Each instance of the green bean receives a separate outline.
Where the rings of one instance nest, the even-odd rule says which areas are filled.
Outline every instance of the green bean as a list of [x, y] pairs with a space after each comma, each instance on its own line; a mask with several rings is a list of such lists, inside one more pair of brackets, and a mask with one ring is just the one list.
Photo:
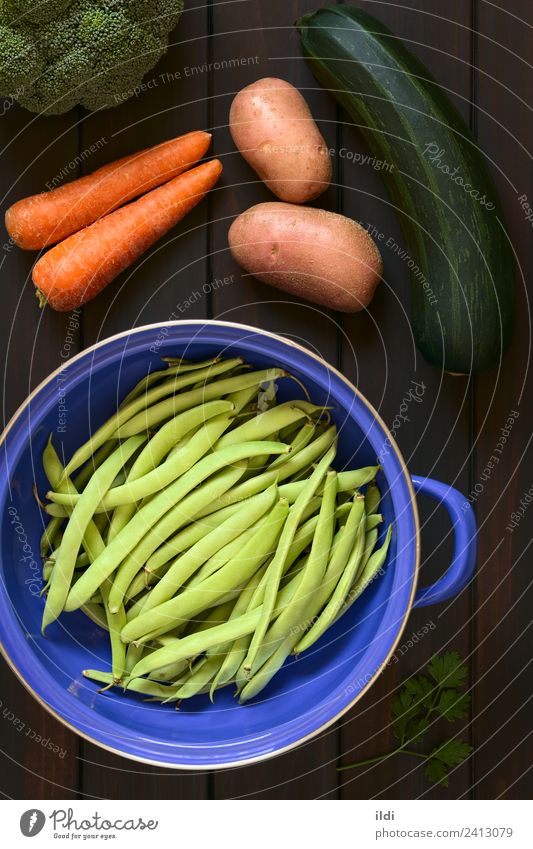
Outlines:
[[[298, 431], [291, 442], [289, 443], [291, 448], [291, 460], [299, 452], [303, 450], [311, 441], [317, 431], [318, 423], [311, 421], [306, 421]], [[285, 464], [287, 457], [278, 457], [269, 464], [268, 471], [272, 471]]]
[[[356, 496], [352, 502], [346, 524], [342, 526], [337, 533], [333, 543], [330, 557], [322, 585], [315, 594], [309, 608], [306, 612], [310, 625], [314, 617], [319, 613], [330, 598], [348, 563], [350, 557], [353, 552], [360, 526], [364, 519], [364, 497]], [[304, 641], [307, 635], [304, 634], [303, 638], [297, 644], [294, 650], [295, 655], [304, 649]]]
[[73, 482], [76, 489], [79, 493], [83, 490], [91, 477], [94, 473], [111, 454], [115, 451], [118, 446], [118, 440], [115, 438], [110, 438], [104, 442], [100, 448], [93, 454], [89, 458], [86, 462], [73, 478]]
[[165, 682], [174, 684], [179, 680], [182, 675], [190, 670], [190, 663], [186, 660], [182, 660], [163, 668], [156, 670], [150, 674], [149, 679], [154, 681]]
[[125, 424], [120, 426], [118, 433], [121, 438], [148, 430], [181, 411], [213, 399], [239, 391], [258, 386], [267, 379], [276, 379], [286, 374], [282, 369], [273, 368], [240, 375], [212, 382], [200, 388], [181, 393], [151, 406], [127, 420]]
[[144, 638], [148, 634], [154, 636], [169, 630], [169, 623], [184, 621], [215, 603], [228, 592], [248, 581], [268, 556], [272, 554], [280, 534], [288, 512], [288, 504], [284, 501], [280, 501], [263, 520], [248, 543], [243, 546], [240, 558], [228, 563], [218, 571], [195, 587], [185, 590], [177, 596], [150, 608], [145, 605], [141, 614], [126, 625], [122, 632], [122, 639], [127, 642]]
[[167, 697], [166, 702], [177, 700], [180, 701], [194, 696], [200, 693], [211, 681], [220, 667], [220, 660], [214, 656], [206, 659], [199, 665], [197, 669], [193, 670], [188, 678], [183, 682], [180, 681], [177, 687], [172, 687], [173, 691], [171, 695]]
[[[154, 697], [158, 699], [166, 699], [170, 689], [167, 685], [159, 684], [151, 680], [142, 678], [134, 681], [128, 681], [128, 689], [146, 695]], [[117, 682], [115, 682], [111, 673], [104, 672], [97, 670], [88, 670], [83, 670], [84, 677], [106, 685], [105, 689], [110, 685], [118, 686]]]
[[[268, 568], [268, 562], [265, 562], [251, 577], [243, 589], [232, 610], [229, 619], [233, 619], [247, 612], [255, 592]], [[210, 656], [218, 656], [224, 659], [234, 643], [230, 642], [216, 644], [209, 649], [207, 653]], [[239, 663], [225, 681], [229, 681], [240, 664]]]
[[135, 600], [135, 597], [146, 591], [157, 582], [160, 578], [170, 567], [170, 562], [166, 563], [156, 571], [147, 571], [146, 567], [139, 569], [130, 583], [124, 595], [124, 603]]
[[221, 361], [219, 357], [215, 357], [199, 362], [193, 363], [189, 363], [179, 360], [173, 363], [167, 362], [167, 367], [159, 370], [151, 371], [140, 380], [125, 397], [121, 403], [122, 407], [126, 406], [129, 402], [142, 395], [157, 382], [170, 376], [206, 368], [216, 364]]
[[[338, 473], [338, 493], [352, 492], [362, 486], [374, 477], [380, 467], [377, 466], [359, 469], [343, 471]], [[287, 498], [290, 504], [294, 502], [299, 494], [305, 486], [305, 480], [286, 483], [280, 486], [280, 496]]]
[[154, 669], [160, 668], [174, 662], [197, 656], [203, 653], [212, 646], [222, 642], [236, 639], [254, 631], [260, 618], [262, 611], [260, 607], [241, 616], [182, 638], [178, 638], [161, 648], [157, 649], [146, 658], [142, 658], [132, 671], [131, 679], [148, 674]]
[[[137, 478], [132, 481], [107, 491], [97, 507], [97, 511], [106, 511], [123, 504], [135, 503], [165, 488], [188, 470], [212, 449], [219, 437], [226, 429], [231, 419], [231, 415], [222, 414], [208, 420], [191, 438], [183, 447], [156, 468]], [[65, 504], [75, 504], [80, 496], [76, 496], [49, 492], [47, 497], [57, 502]]]
[[248, 634], [234, 641], [233, 642], [222, 662], [220, 668], [215, 677], [210, 694], [211, 701], [214, 689], [224, 686], [229, 683], [235, 678], [245, 659], [248, 651], [252, 635]]
[[[69, 475], [89, 459], [91, 455], [108, 439], [116, 436], [122, 425], [141, 411], [168, 395], [173, 395], [182, 388], [195, 382], [196, 378], [190, 374], [186, 374], [167, 381], [163, 384], [152, 389], [143, 396], [135, 399], [125, 406], [116, 411], [75, 453], [65, 468], [65, 477]], [[233, 368], [238, 359], [230, 360], [211, 366], [203, 371], [203, 375], [206, 379]], [[186, 404], [180, 409], [186, 409], [192, 405]], [[120, 433], [120, 439], [124, 435]]]
[[354, 547], [345, 569], [334, 590], [329, 600], [315, 622], [298, 643], [298, 651], [303, 651], [311, 646], [333, 623], [337, 617], [354, 579], [363, 553], [365, 541], [365, 525], [363, 519], [358, 526]]
[[[259, 496], [204, 537], [174, 561], [173, 565], [147, 597], [143, 609], [143, 614], [172, 597], [175, 593], [201, 565], [224, 545], [238, 537], [242, 538], [243, 533], [269, 511], [277, 496], [277, 489], [275, 484]], [[128, 627], [123, 634], [123, 639], [130, 640], [126, 635]], [[130, 632], [137, 631], [131, 622]], [[153, 629], [147, 628], [145, 632], [139, 633], [147, 633]]]
[[125, 594], [130, 583], [140, 569], [147, 565], [150, 557], [161, 544], [165, 540], [178, 529], [189, 522], [191, 516], [212, 497], [218, 496], [227, 490], [240, 478], [246, 467], [246, 461], [241, 460], [230, 465], [213, 475], [206, 481], [197, 487], [172, 507], [158, 520], [153, 522], [152, 526], [147, 528], [141, 539], [136, 543], [120, 564], [114, 578], [113, 595], [115, 602]]
[[[258, 474], [260, 472], [264, 471], [269, 461], [269, 455], [261, 455], [250, 460], [248, 467], [244, 476], [243, 477], [243, 481]], [[277, 440], [277, 436], [275, 433], [272, 438]]]
[[[191, 513], [191, 524], [176, 534], [154, 552], [147, 561], [145, 569], [149, 572], [156, 572], [174, 556], [189, 548], [207, 533], [224, 521], [232, 516], [247, 503], [258, 496], [255, 495], [244, 501], [236, 501], [227, 505], [219, 510], [210, 513], [201, 521], [197, 520], [197, 514]], [[320, 505], [320, 499], [316, 498], [311, 501], [308, 507], [311, 516]], [[212, 562], [209, 567], [205, 564], [207, 568], [211, 574], [210, 566], [226, 555], [222, 550], [211, 558]]]
[[[50, 503], [43, 506], [45, 513], [53, 518], [46, 527], [41, 538], [41, 553], [44, 557], [49, 548], [53, 547], [52, 543], [56, 537], [58, 532], [62, 525], [62, 519], [67, 517], [70, 513], [63, 506]], [[116, 448], [117, 440], [109, 440], [94, 454], [74, 479], [73, 483], [79, 493], [85, 486], [91, 475], [112, 452]], [[50, 481], [50, 484], [53, 490], [60, 481], [54, 482]], [[64, 470], [62, 466], [62, 475]]]
[[110, 639], [112, 659], [112, 672], [114, 683], [119, 683], [124, 679], [126, 668], [126, 646], [122, 641], [120, 637], [121, 630], [124, 626], [126, 621], [126, 614], [122, 604], [116, 613], [110, 613], [109, 602], [110, 581], [108, 578], [101, 586], [102, 600], [107, 622]]
[[110, 543], [102, 554], [91, 565], [76, 582], [69, 592], [66, 605], [68, 611], [76, 609], [87, 600], [158, 520], [175, 504], [202, 482], [219, 470], [245, 458], [264, 452], [266, 445], [271, 453], [282, 453], [288, 450], [283, 443], [244, 443], [217, 451], [203, 458], [191, 469], [159, 493], [155, 494], [146, 505], [141, 508], [128, 524]]
[[[334, 534], [337, 487], [336, 472], [327, 472], [324, 494], [309, 556], [301, 574], [297, 589], [290, 603], [270, 626], [258, 651], [254, 662], [251, 666], [251, 674], [254, 675], [285, 640], [298, 629], [305, 618], [305, 612], [316, 590], [321, 584], [325, 574]], [[296, 636], [290, 648], [298, 641]]]
[[242, 506], [243, 502], [236, 502], [222, 509], [209, 514], [204, 521], [196, 521], [194, 516], [189, 524], [156, 550], [147, 561], [145, 568], [148, 573], [157, 573], [159, 569], [171, 559], [189, 548], [201, 539], [209, 532], [220, 525], [224, 521], [234, 515]]
[[296, 423], [308, 417], [314, 412], [322, 409], [306, 402], [286, 402], [256, 415], [251, 419], [230, 431], [221, 438], [218, 447], [222, 447], [242, 441], [253, 441], [273, 436], [283, 427], [291, 423]]
[[[54, 448], [51, 434], [43, 453], [43, 467], [52, 486], [59, 486], [64, 492], [76, 492], [75, 484], [68, 478], [60, 484], [59, 482], [63, 474], [64, 468]], [[96, 556], [95, 546], [102, 542], [97, 528], [92, 520], [88, 524], [83, 535], [82, 544], [88, 553], [89, 559]], [[57, 560], [60, 545], [54, 553], [54, 560]], [[71, 510], [67, 510], [67, 515], [70, 515]]]
[[101, 535], [104, 536], [106, 532], [109, 525], [109, 517], [107, 513], [101, 513], [97, 515], [94, 515], [93, 520], [95, 526], [98, 530]]
[[[227, 648], [228, 655], [224, 661], [217, 679], [217, 686], [222, 686], [230, 681], [235, 675], [245, 660], [251, 640], [251, 633], [232, 643], [232, 646]], [[249, 592], [243, 591], [243, 604], [247, 601], [247, 608], [240, 607], [240, 600], [236, 603], [234, 611], [239, 614], [245, 610], [250, 610], [262, 604], [266, 584], [268, 564], [265, 564], [253, 579], [254, 585], [250, 587]], [[291, 551], [287, 560], [287, 569], [294, 562], [303, 550], [312, 541], [318, 517], [314, 517], [299, 528], [291, 547]], [[284, 587], [279, 591], [272, 619], [273, 620], [280, 614], [291, 601], [299, 583], [299, 579], [297, 575]], [[223, 652], [221, 646], [215, 646], [208, 650], [208, 654]], [[340, 534], [338, 531], [333, 541], [332, 550], [335, 551]]]
[[[230, 401], [214, 400], [203, 405], [184, 412], [175, 417], [168, 422], [155, 433], [141, 452], [132, 467], [128, 476], [128, 483], [141, 478], [149, 472], [154, 470], [172, 447], [186, 434], [209, 419], [225, 412], [229, 412], [233, 409], [233, 405]], [[136, 511], [136, 503], [122, 504], [115, 509], [111, 522], [107, 540], [111, 541], [126, 524]]]
[[238, 536], [223, 546], [206, 560], [202, 566], [188, 579], [184, 587], [184, 591], [195, 587], [216, 572], [223, 568], [227, 563], [235, 558], [239, 557], [241, 550], [249, 541], [254, 535], [258, 527], [262, 521], [262, 517]]
[[[149, 676], [152, 680], [156, 680], [164, 682], [174, 682], [185, 672], [190, 671], [191, 661], [187, 660], [182, 660], [154, 670]], [[163, 635], [157, 639], [161, 647], [172, 643], [175, 638], [171, 636]], [[144, 648], [143, 644], [130, 643], [128, 649], [133, 646], [138, 646], [137, 651], [140, 651], [139, 660], [142, 655]], [[154, 652], [155, 648], [150, 650]]]
[[363, 554], [361, 558], [360, 571], [364, 568], [374, 549], [378, 538], [379, 532], [377, 528], [368, 529], [366, 526], [365, 544]]
[[308, 480], [305, 488], [298, 497], [291, 510], [282, 532], [271, 568], [268, 573], [270, 577], [265, 589], [262, 615], [254, 632], [245, 664], [246, 669], [251, 669], [260, 646], [263, 641], [273, 612], [278, 591], [286, 560], [300, 521], [302, 513], [310, 499], [315, 495], [316, 491], [336, 453], [336, 444], [334, 443], [327, 451]]
[[[219, 625], [227, 621], [231, 618], [231, 614], [237, 602], [231, 601], [217, 605], [216, 607], [201, 614], [199, 618], [192, 620], [183, 631], [182, 637], [189, 636], [200, 633], [211, 628], [214, 624]], [[163, 637], [159, 636], [156, 640], [161, 641]]]
[[293, 440], [299, 430], [302, 422], [298, 421], [280, 429], [278, 436], [283, 441], [288, 443]]
[[[299, 527], [289, 548], [282, 572], [282, 578], [286, 575], [292, 566], [312, 541], [318, 520], [318, 515], [312, 517], [306, 522]], [[261, 582], [258, 586], [254, 595], [252, 598], [250, 607], [253, 608], [263, 603], [265, 588], [270, 576], [266, 574]]]
[[[314, 516], [306, 522], [308, 512], [315, 509], [314, 500], [320, 502], [320, 499], [312, 499], [302, 514], [302, 521], [305, 521], [299, 527], [289, 551], [284, 571], [288, 570], [306, 547], [311, 543], [318, 516]], [[198, 582], [196, 577], [204, 579], [213, 573], [218, 568], [225, 563], [218, 563], [218, 558], [223, 552], [219, 552], [207, 561], [188, 583], [186, 587], [196, 586]], [[260, 600], [254, 597], [254, 607], [262, 602], [262, 594]], [[263, 585], [259, 584], [257, 588], [258, 591], [264, 592], [264, 580]], [[252, 533], [256, 530], [252, 527], [251, 531]], [[233, 543], [226, 548], [233, 547]], [[248, 530], [246, 534], [251, 533]]]
[[[63, 517], [53, 517], [48, 523], [44, 529], [40, 539], [39, 547], [41, 557], [46, 557], [47, 553], [54, 549], [56, 547], [56, 541], [61, 531], [64, 521]], [[64, 510], [64, 516], [68, 515]], [[45, 512], [48, 512], [45, 507]]]
[[[242, 362], [238, 363], [230, 369], [226, 371], [226, 377], [233, 377], [252, 370], [252, 365], [247, 363]], [[197, 380], [190, 388], [193, 390], [200, 389], [204, 387], [207, 383], [212, 381], [201, 380]]]
[[366, 520], [366, 530], [367, 532], [374, 529], [383, 522], [383, 515], [381, 514], [374, 513], [369, 515], [367, 513]]
[[[195, 521], [202, 519], [209, 518], [217, 511], [235, 506], [239, 501], [243, 501], [251, 496], [246, 494], [242, 497], [240, 492], [236, 491], [235, 487], [206, 506], [193, 517]], [[357, 481], [359, 478], [359, 470], [345, 471], [338, 473], [338, 493], [351, 492], [357, 488]], [[298, 496], [305, 486], [305, 480], [286, 483], [282, 483], [278, 487], [280, 497], [286, 498], [290, 504], [293, 504]], [[256, 491], [261, 491], [261, 484]], [[320, 495], [321, 489], [320, 486], [318, 492]]]
[[[245, 388], [236, 390], [227, 395], [226, 399], [231, 400], [235, 408], [235, 416], [239, 415], [242, 411], [257, 394], [258, 390], [258, 385], [254, 383], [250, 386], [246, 386]], [[230, 428], [234, 426], [237, 420], [235, 417]]]
[[[304, 449], [297, 453], [294, 457], [290, 456], [289, 461], [278, 469], [268, 470], [234, 487], [224, 498], [220, 499], [216, 506], [221, 507], [240, 500], [244, 500], [261, 491], [276, 482], [286, 479], [318, 458], [326, 451], [336, 438], [335, 427], [331, 427], [313, 441]], [[208, 513], [209, 508], [205, 508], [196, 518], [201, 518]], [[305, 489], [306, 481], [301, 481], [302, 485], [298, 489], [298, 493]]]
[[[232, 675], [237, 683], [238, 689], [243, 687], [249, 678], [245, 663], [253, 634], [250, 634], [234, 642], [232, 651], [235, 652], [235, 657], [231, 664], [233, 671]], [[290, 581], [279, 590], [271, 618], [271, 624], [275, 621], [291, 603], [297, 591], [301, 578], [300, 573], [292, 576]], [[264, 590], [269, 577], [267, 569], [266, 582], [262, 581], [255, 592], [249, 605], [248, 610], [254, 609], [263, 604]], [[303, 566], [305, 566], [307, 558], [303, 558]], [[209, 655], [212, 650], [208, 650]]]
[[[58, 550], [55, 550], [43, 563], [43, 571], [42, 573], [44, 581], [49, 579], [57, 557]], [[91, 562], [87, 553], [85, 551], [78, 555], [75, 565], [75, 569], [86, 568]]]
[[281, 642], [259, 670], [246, 683], [239, 693], [239, 703], [244, 704], [259, 693], [270, 681], [282, 666], [286, 659], [290, 654], [296, 639], [292, 633], [289, 633]]
[[42, 505], [42, 509], [46, 515], [52, 518], [46, 527], [41, 538], [41, 554], [43, 554], [42, 547], [48, 545], [56, 539], [58, 532], [62, 525], [64, 519], [68, 517], [69, 511], [62, 505], [51, 503], [46, 503]]
[[[232, 678], [241, 679], [244, 685], [245, 680], [243, 668], [252, 637], [251, 633], [236, 640], [230, 645], [224, 646], [227, 655], [215, 680], [216, 687], [220, 687], [230, 682]], [[268, 576], [268, 563], [262, 568], [263, 574], [258, 573], [253, 577], [257, 579], [257, 586], [250, 588], [250, 592], [247, 596], [248, 604], [247, 611], [260, 607], [263, 600], [265, 583], [264, 578]], [[278, 594], [272, 620], [273, 622], [291, 601], [297, 589], [299, 580], [297, 575]], [[207, 650], [207, 655], [221, 653], [223, 646], [215, 646]]]
[[43, 467], [48, 480], [51, 486], [55, 487], [61, 478], [63, 473], [63, 466], [54, 448], [52, 440], [52, 434], [50, 434], [42, 456]]
[[[374, 551], [383, 516], [378, 512], [381, 496], [375, 480], [379, 465], [337, 472], [330, 467], [336, 453], [337, 430], [330, 416], [323, 422], [324, 407], [305, 401], [276, 403], [276, 379], [289, 375], [279, 368], [253, 371], [239, 358], [195, 364], [167, 357], [168, 368], [146, 374], [125, 397], [115, 414], [77, 451], [64, 469], [51, 446], [44, 463], [51, 469], [49, 503], [43, 508], [52, 518], [42, 535], [43, 577], [49, 587], [42, 630], [64, 610], [82, 609], [111, 635], [111, 673], [92, 672], [106, 685], [118, 684], [168, 703], [206, 692], [210, 695], [233, 680], [243, 704], [258, 695], [291, 653], [306, 650], [346, 611], [385, 562], [392, 531], [388, 528], [382, 548]], [[141, 442], [118, 462], [134, 436]]]
[[133, 644], [127, 645], [124, 666], [125, 676], [129, 677], [131, 671], [135, 665], [141, 658], [146, 650], [146, 646]]
[[[254, 526], [239, 538], [235, 539], [210, 557], [203, 565], [192, 577], [187, 584], [187, 588], [195, 586], [223, 566], [231, 559], [239, 555], [242, 545], [248, 542], [249, 537], [255, 532], [256, 527]], [[301, 518], [302, 523], [315, 513], [320, 508], [321, 498], [313, 498], [309, 503]], [[258, 496], [256, 495], [249, 499], [247, 503], [253, 502]]]
[[[144, 437], [135, 437], [120, 446], [102, 465], [89, 481], [80, 499], [73, 510], [65, 530], [52, 576], [43, 616], [42, 631], [57, 618], [64, 608], [70, 589], [77, 556], [87, 528], [92, 518], [96, 505], [119, 470], [144, 441]], [[89, 600], [107, 575], [91, 589], [91, 590], [78, 606]], [[105, 550], [95, 556], [94, 563], [105, 555]], [[92, 570], [92, 565], [77, 581], [81, 580]]]
[[389, 547], [392, 531], [392, 526], [388, 526], [383, 545], [376, 551], [371, 554], [363, 568], [358, 574], [348, 593], [338, 614], [335, 621], [343, 615], [366, 588], [380, 570], [385, 562]]
[[104, 609], [101, 604], [99, 604], [88, 602], [80, 609], [97, 625], [105, 630], [108, 630], [107, 617]]
[[381, 494], [378, 486], [374, 483], [369, 483], [365, 493], [365, 513], [369, 516], [377, 512], [381, 499]]
[[42, 573], [43, 582], [47, 583], [49, 581], [54, 564], [55, 560], [48, 559], [43, 562]]

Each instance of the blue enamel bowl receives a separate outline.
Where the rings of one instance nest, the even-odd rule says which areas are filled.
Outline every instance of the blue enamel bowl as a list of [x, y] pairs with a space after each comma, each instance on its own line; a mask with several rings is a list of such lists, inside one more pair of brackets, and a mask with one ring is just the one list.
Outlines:
[[[474, 570], [476, 526], [466, 498], [449, 486], [424, 478], [411, 478], [391, 436], [375, 410], [341, 374], [311, 352], [279, 336], [237, 324], [204, 321], [167, 323], [139, 328], [103, 341], [73, 358], [41, 384], [16, 413], [2, 437], [0, 481], [1, 523], [0, 556], [0, 640], [5, 660], [40, 704], [73, 730], [94, 743], [129, 758], [163, 766], [188, 769], [210, 769], [255, 762], [293, 748], [331, 725], [368, 689], [394, 652], [412, 606], [439, 602], [464, 589]], [[195, 698], [178, 710], [114, 691], [99, 695], [97, 685], [81, 676], [84, 668], [109, 669], [108, 635], [79, 612], [64, 615], [47, 630], [46, 640], [39, 634], [42, 611], [39, 544], [44, 518], [32, 492], [35, 482], [40, 493], [47, 489], [40, 459], [49, 433], [67, 458], [115, 409], [118, 401], [165, 353], [200, 360], [216, 354], [240, 356], [258, 368], [281, 364], [306, 385], [314, 402], [329, 404], [339, 431], [338, 468], [369, 465], [381, 457], [384, 525], [393, 524], [392, 542], [384, 572], [311, 650], [289, 661], [254, 702], [239, 707], [229, 687], [217, 693], [214, 705], [204, 695]], [[441, 501], [449, 512], [456, 535], [453, 562], [437, 584], [416, 593], [419, 561], [419, 531], [415, 495], [417, 489]], [[284, 378], [279, 385], [279, 399], [295, 397], [297, 383]]]

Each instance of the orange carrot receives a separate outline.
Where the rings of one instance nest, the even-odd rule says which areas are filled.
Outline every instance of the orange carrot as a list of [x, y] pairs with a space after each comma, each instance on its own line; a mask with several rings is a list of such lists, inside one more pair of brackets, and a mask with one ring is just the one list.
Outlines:
[[215, 185], [222, 170], [220, 160], [211, 160], [192, 169], [71, 236], [42, 256], [33, 268], [32, 275], [39, 299], [58, 311], [69, 311], [82, 305], [94, 297], [118, 275], [187, 214], [206, 194]]
[[30, 250], [40, 249], [59, 242], [111, 212], [132, 199], [157, 187], [185, 171], [201, 159], [209, 148], [212, 135], [202, 131], [195, 131], [125, 157], [101, 167], [91, 174], [49, 191], [20, 200], [7, 210], [5, 218], [6, 227], [11, 238], [21, 248]]

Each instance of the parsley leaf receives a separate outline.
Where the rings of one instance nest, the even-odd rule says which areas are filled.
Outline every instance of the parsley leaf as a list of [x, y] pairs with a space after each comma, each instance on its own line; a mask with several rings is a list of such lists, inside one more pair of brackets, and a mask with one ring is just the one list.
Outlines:
[[438, 760], [448, 766], [454, 766], [462, 762], [472, 751], [472, 747], [467, 743], [460, 739], [454, 738], [447, 741], [433, 749], [429, 756], [429, 758]]
[[463, 718], [467, 715], [469, 706], [471, 699], [469, 694], [459, 692], [454, 689], [447, 689], [441, 691], [438, 701], [435, 706], [435, 710], [449, 721], [453, 721], [457, 719]]
[[432, 781], [439, 783], [444, 787], [448, 787], [448, 777], [449, 767], [456, 766], [466, 759], [472, 751], [472, 746], [460, 739], [451, 739], [438, 746], [428, 755], [425, 770], [426, 776]]
[[463, 686], [468, 676], [468, 670], [466, 666], [462, 664], [459, 656], [457, 652], [446, 652], [443, 656], [434, 656], [428, 665], [427, 669], [430, 675], [437, 684], [442, 687], [455, 688]]
[[409, 723], [406, 730], [405, 745], [411, 745], [420, 742], [429, 725], [429, 719], [425, 716], [424, 716]]
[[404, 685], [405, 690], [413, 696], [414, 700], [421, 703], [425, 707], [429, 706], [431, 703], [435, 688], [434, 684], [431, 683], [427, 677], [420, 675], [407, 680]]
[[391, 705], [391, 715], [393, 719], [392, 727], [394, 734], [399, 741], [403, 743], [406, 736], [408, 724], [420, 713], [420, 706], [414, 703], [413, 696], [406, 689], [402, 689], [394, 698]]
[[448, 776], [450, 767], [458, 765], [471, 753], [472, 747], [464, 741], [456, 738], [445, 740], [426, 755], [418, 750], [409, 750], [409, 746], [420, 744], [430, 724], [430, 718], [435, 713], [451, 722], [466, 717], [471, 696], [458, 689], [464, 685], [468, 676], [468, 670], [456, 652], [448, 652], [443, 655], [433, 657], [427, 667], [427, 675], [413, 676], [407, 680], [391, 702], [392, 729], [399, 745], [391, 752], [356, 763], [337, 767], [341, 770], [376, 763], [397, 754], [403, 754], [418, 757], [425, 761], [425, 775], [431, 781], [448, 788]]
[[448, 776], [448, 769], [446, 765], [437, 759], [430, 759], [426, 762], [425, 771], [426, 777], [431, 781], [440, 784], [445, 787], [449, 787]]

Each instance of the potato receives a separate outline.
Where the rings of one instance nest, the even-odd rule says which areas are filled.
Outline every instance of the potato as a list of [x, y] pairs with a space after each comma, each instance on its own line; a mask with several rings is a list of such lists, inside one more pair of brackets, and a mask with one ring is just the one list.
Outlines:
[[332, 172], [331, 162], [328, 149], [303, 97], [289, 82], [275, 78], [264, 78], [242, 89], [233, 100], [230, 111], [230, 129], [233, 140], [240, 153], [273, 193], [282, 200], [294, 203], [304, 203], [320, 195], [330, 183]]
[[368, 306], [382, 273], [382, 260], [376, 245], [363, 227], [347, 217], [321, 209], [276, 202], [255, 205], [235, 219], [230, 228], [228, 236], [231, 253], [238, 264], [258, 279], [295, 295], [326, 307], [344, 312], [356, 312]]

